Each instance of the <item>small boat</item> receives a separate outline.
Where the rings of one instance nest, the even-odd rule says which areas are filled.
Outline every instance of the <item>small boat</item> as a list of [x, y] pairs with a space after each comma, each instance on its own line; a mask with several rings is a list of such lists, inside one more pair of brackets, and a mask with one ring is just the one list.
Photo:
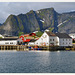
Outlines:
[[59, 52], [61, 51], [56, 51]]

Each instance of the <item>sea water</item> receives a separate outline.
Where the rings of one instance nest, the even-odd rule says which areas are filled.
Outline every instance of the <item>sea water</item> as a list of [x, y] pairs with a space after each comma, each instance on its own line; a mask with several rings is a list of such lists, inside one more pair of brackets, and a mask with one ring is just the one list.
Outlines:
[[75, 73], [75, 52], [71, 51], [59, 51], [61, 52], [57, 51], [52, 52], [46, 51], [38, 51], [40, 52], [34, 51], [36, 52], [32, 51], [34, 52], [30, 51], [29, 52], [21, 51], [23, 52], [19, 51], [0, 51], [0, 73]]

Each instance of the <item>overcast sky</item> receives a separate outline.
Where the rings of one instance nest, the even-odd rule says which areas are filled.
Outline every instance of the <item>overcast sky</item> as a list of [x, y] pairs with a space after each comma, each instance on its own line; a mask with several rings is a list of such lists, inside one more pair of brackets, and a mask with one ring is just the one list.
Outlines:
[[5, 22], [6, 18], [11, 14], [17, 15], [23, 13], [24, 14], [30, 11], [30, 10], [34, 10], [35, 11], [40, 9], [49, 8], [53, 7], [58, 13], [68, 12], [73, 11], [75, 11], [75, 2], [0, 2], [0, 23], [1, 23]]

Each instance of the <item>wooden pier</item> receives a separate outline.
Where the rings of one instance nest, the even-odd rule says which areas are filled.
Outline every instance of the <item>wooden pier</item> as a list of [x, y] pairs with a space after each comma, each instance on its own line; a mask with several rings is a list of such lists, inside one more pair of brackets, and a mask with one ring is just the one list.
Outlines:
[[56, 51], [60, 50], [60, 51], [64, 50], [68, 51], [66, 50], [75, 51], [75, 46], [74, 46], [70, 48], [71, 47], [66, 47], [54, 46], [38, 46], [37, 50], [34, 46], [30, 46], [32, 48], [29, 48], [29, 46], [22, 45], [0, 45], [0, 50], [10, 50], [23, 51], [36, 50], [49, 51]]
[[12, 50], [23, 51], [27, 51], [28, 50], [27, 46], [21, 45], [0, 45], [0, 50]]

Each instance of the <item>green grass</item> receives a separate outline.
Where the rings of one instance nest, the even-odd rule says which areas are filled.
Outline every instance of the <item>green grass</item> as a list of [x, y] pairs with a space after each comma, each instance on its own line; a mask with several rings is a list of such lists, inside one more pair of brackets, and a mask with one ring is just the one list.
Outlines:
[[36, 33], [36, 36], [40, 37], [40, 36], [44, 33], [40, 31]]
[[24, 34], [24, 32], [20, 32], [18, 35], [19, 37]]
[[2, 38], [1, 36], [0, 39]]

